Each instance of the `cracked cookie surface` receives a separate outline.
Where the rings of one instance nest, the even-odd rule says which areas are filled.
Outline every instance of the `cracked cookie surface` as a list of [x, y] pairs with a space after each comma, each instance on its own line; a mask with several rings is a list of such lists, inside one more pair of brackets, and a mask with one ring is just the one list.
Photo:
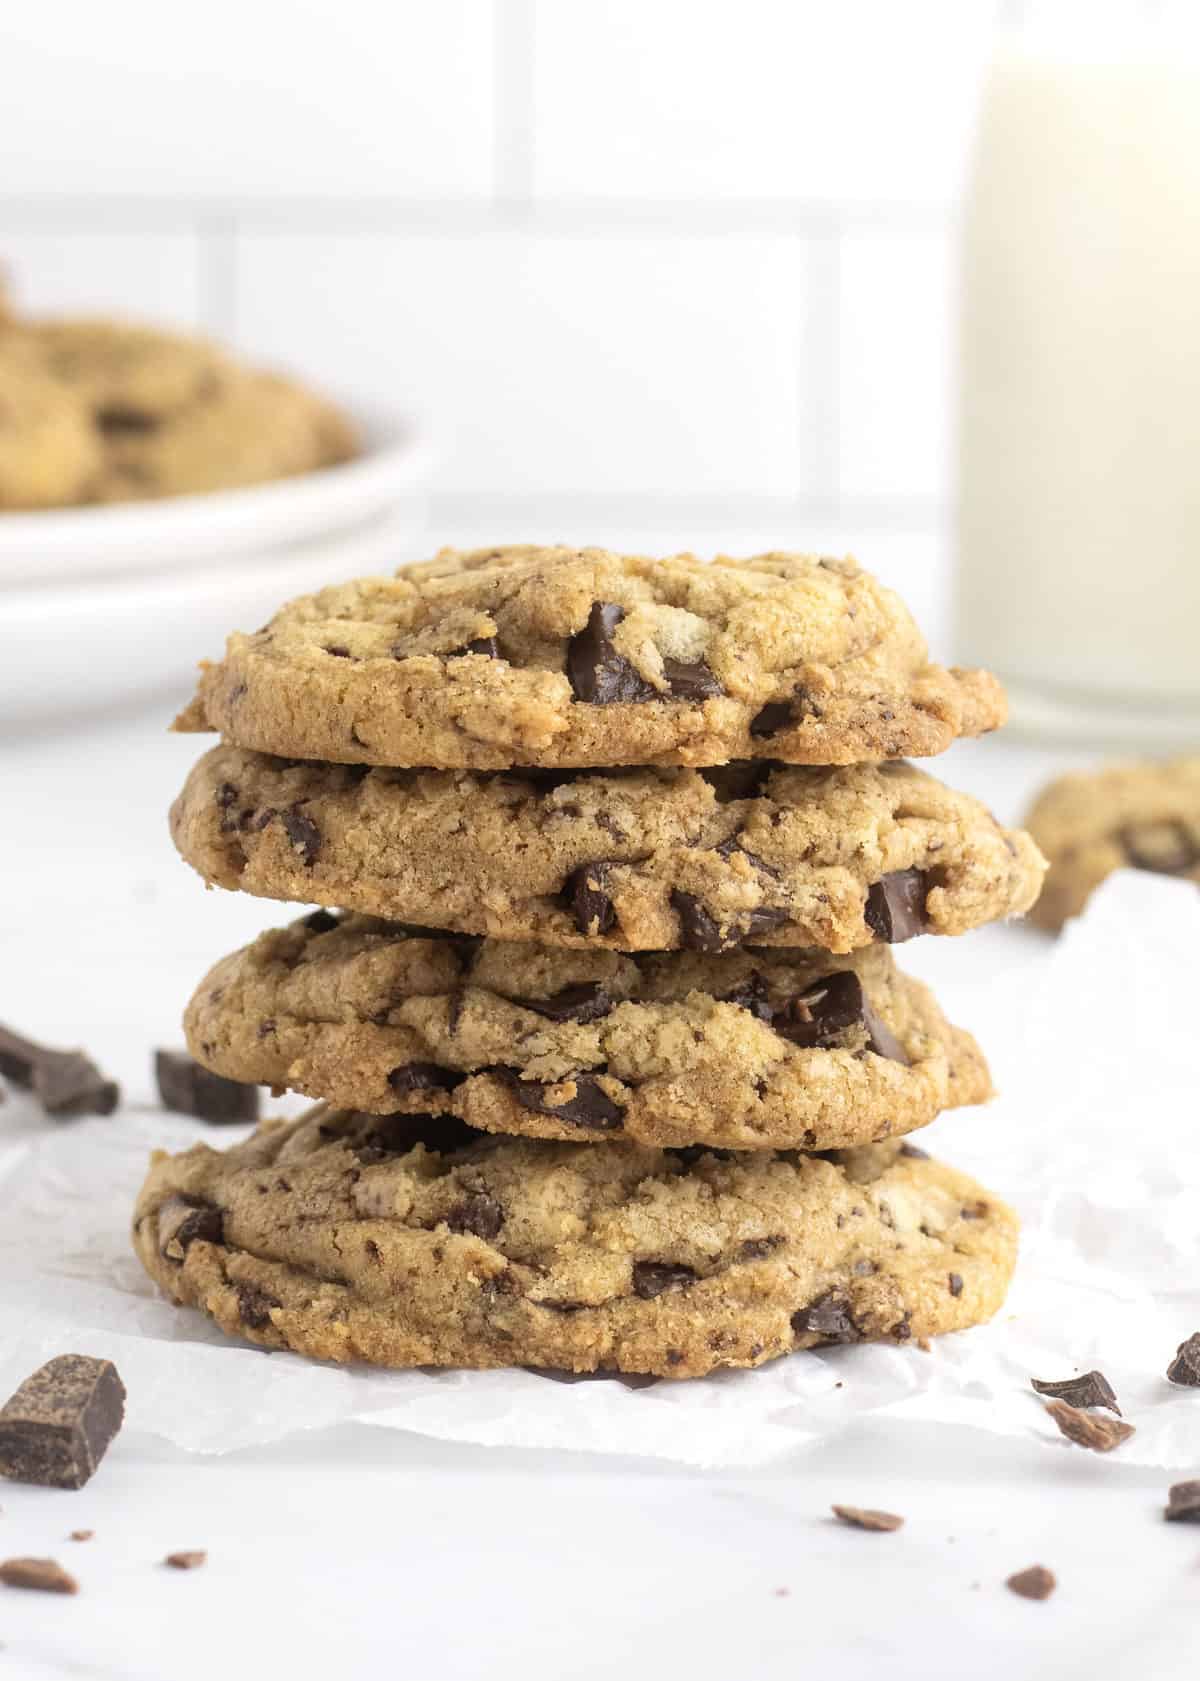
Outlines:
[[978, 735], [1004, 722], [1004, 692], [991, 674], [931, 665], [924, 641], [903, 603], [853, 562], [782, 553], [707, 563], [686, 555], [656, 561], [602, 550], [522, 547], [444, 553], [391, 577], [361, 579], [288, 603], [259, 633], [230, 636], [223, 660], [204, 668], [197, 695], [175, 727], [219, 730], [229, 741], [264, 752], [342, 763], [453, 768], [709, 765], [762, 755], [798, 764], [845, 764], [940, 753], [959, 735]]
[[1029, 828], [1050, 862], [1045, 885], [1030, 918], [1048, 930], [1057, 931], [1067, 919], [1082, 911], [1093, 891], [1117, 868], [1134, 868], [1200, 883], [1200, 755], [1168, 761], [1108, 765], [1092, 772], [1078, 772], [1056, 779], [1041, 792], [1028, 812]]
[[920, 932], [954, 934], [1025, 910], [1037, 894], [1045, 865], [1028, 835], [1003, 829], [982, 804], [906, 764], [821, 769], [758, 764], [708, 770], [636, 770], [563, 775], [414, 772], [290, 763], [222, 744], [201, 757], [171, 811], [171, 831], [182, 856], [211, 883], [269, 898], [339, 907], [428, 926], [550, 944], [632, 950], [729, 950], [743, 943], [849, 951], [878, 939], [895, 942]]
[[901, 1144], [882, 1145], [833, 1157], [660, 1151], [625, 1143], [604, 1149], [474, 1134], [456, 1122], [417, 1117], [371, 1117], [323, 1108], [293, 1123], [271, 1123], [223, 1154], [201, 1144], [176, 1157], [157, 1152], [136, 1206], [132, 1241], [143, 1265], [170, 1297], [207, 1312], [224, 1331], [268, 1348], [385, 1366], [532, 1367], [698, 1377], [717, 1367], [751, 1367], [799, 1348], [882, 1338], [900, 1343], [980, 1323], [1000, 1307], [1016, 1260], [1016, 1216], [975, 1182]]
[[838, 959], [822, 953], [746, 949], [718, 956], [690, 953], [625, 955], [418, 933], [375, 919], [317, 913], [226, 957], [200, 982], [184, 1017], [189, 1049], [207, 1068], [236, 1080], [295, 1089], [344, 1107], [384, 1114], [400, 1110], [446, 1112], [489, 1132], [608, 1144], [623, 1139], [663, 1146], [702, 1144], [738, 1149], [825, 1149], [874, 1142], [924, 1126], [944, 1108], [981, 1102], [991, 1095], [987, 1067], [971, 1035], [948, 1024], [927, 988], [898, 972], [885, 946]]

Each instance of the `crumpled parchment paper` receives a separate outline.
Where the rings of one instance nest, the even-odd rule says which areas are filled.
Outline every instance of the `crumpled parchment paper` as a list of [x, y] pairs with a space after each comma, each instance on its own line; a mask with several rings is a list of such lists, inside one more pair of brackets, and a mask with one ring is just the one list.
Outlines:
[[764, 1463], [870, 1418], [901, 1436], [907, 1421], [941, 1422], [1001, 1435], [1057, 1434], [1029, 1387], [1030, 1376], [1057, 1379], [1099, 1365], [1138, 1433], [1119, 1450], [1122, 1462], [1200, 1473], [1200, 1392], [1170, 1386], [1163, 1374], [1178, 1342], [1200, 1327], [1200, 1100], [1196, 1064], [1200, 893], [1187, 884], [1127, 872], [1112, 878], [1058, 943], [1029, 933], [1014, 964], [1012, 936], [966, 1019], [986, 1048], [1002, 1097], [986, 1109], [947, 1115], [919, 1140], [1015, 1203], [1024, 1221], [1023, 1255], [1009, 1303], [992, 1325], [935, 1343], [933, 1350], [868, 1346], [797, 1355], [756, 1370], [682, 1383], [508, 1373], [384, 1373], [327, 1366], [234, 1344], [198, 1315], [160, 1299], [128, 1248], [128, 1216], [152, 1146], [180, 1149], [212, 1130], [154, 1111], [54, 1126], [19, 1097], [0, 1108], [0, 1391], [7, 1394], [42, 1360], [70, 1350], [114, 1359], [129, 1390], [128, 1427], [153, 1433], [189, 1451], [219, 1453], [352, 1419], [461, 1442], [647, 1455], [700, 1467]]

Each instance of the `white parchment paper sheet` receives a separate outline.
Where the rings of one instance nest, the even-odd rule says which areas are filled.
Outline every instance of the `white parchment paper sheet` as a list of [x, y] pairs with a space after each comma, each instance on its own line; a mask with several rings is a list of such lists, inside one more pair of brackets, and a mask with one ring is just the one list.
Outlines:
[[1120, 1449], [1122, 1461], [1200, 1473], [1200, 1392], [1171, 1387], [1162, 1374], [1178, 1342], [1200, 1327], [1200, 1135], [1196, 969], [1200, 946], [1200, 894], [1187, 884], [1126, 872], [1108, 882], [1084, 917], [1056, 944], [1029, 934], [1027, 956], [997, 973], [966, 1022], [983, 1041], [1003, 1096], [989, 1108], [946, 1116], [919, 1141], [1013, 1201], [1024, 1219], [1023, 1255], [1010, 1301], [993, 1325], [939, 1342], [928, 1355], [914, 1348], [864, 1347], [793, 1356], [758, 1370], [685, 1383], [560, 1378], [530, 1373], [383, 1373], [326, 1366], [233, 1344], [198, 1315], [161, 1300], [128, 1249], [128, 1216], [152, 1146], [180, 1149], [212, 1131], [159, 1113], [131, 1112], [56, 1127], [20, 1099], [0, 1108], [0, 1390], [6, 1393], [45, 1358], [69, 1350], [114, 1359], [129, 1389], [128, 1424], [196, 1452], [218, 1453], [351, 1419], [455, 1441], [649, 1455], [698, 1466], [760, 1464], [871, 1417], [901, 1435], [907, 1421], [938, 1421], [1001, 1435], [1056, 1434], [1028, 1386], [1029, 1377], [1062, 1378], [1097, 1364], [1108, 1376], [1138, 1434]]

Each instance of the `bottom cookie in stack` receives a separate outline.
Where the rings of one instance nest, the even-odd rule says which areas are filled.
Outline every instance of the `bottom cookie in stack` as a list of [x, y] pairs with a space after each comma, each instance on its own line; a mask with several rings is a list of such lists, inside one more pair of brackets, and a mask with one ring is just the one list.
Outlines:
[[909, 1341], [978, 1324], [999, 1310], [1016, 1261], [1017, 1221], [1010, 1210], [971, 1180], [900, 1141], [822, 1155], [562, 1143], [481, 1133], [450, 1116], [372, 1115], [321, 1106], [296, 1122], [267, 1122], [247, 1141], [223, 1153], [200, 1144], [177, 1156], [157, 1153], [136, 1207], [133, 1243], [147, 1271], [175, 1301], [202, 1308], [230, 1335], [319, 1358], [387, 1366], [532, 1367], [685, 1377], [724, 1367], [752, 1367], [796, 1349], [864, 1340]]

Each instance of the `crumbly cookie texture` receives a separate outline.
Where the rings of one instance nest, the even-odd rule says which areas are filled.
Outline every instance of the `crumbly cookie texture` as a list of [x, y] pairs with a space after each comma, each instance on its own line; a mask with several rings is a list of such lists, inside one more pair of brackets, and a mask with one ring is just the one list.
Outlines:
[[1032, 911], [1032, 920], [1052, 932], [1083, 909], [1095, 888], [1116, 869], [1129, 867], [1200, 882], [1200, 755], [1168, 761], [1109, 765], [1093, 772], [1074, 773], [1055, 780], [1039, 794], [1028, 814], [1029, 828], [1050, 862], [1044, 891]]
[[136, 1206], [132, 1240], [146, 1270], [175, 1301], [203, 1309], [230, 1335], [319, 1358], [387, 1366], [532, 1367], [698, 1377], [718, 1367], [751, 1367], [799, 1348], [879, 1338], [902, 1342], [971, 1326], [1000, 1307], [1016, 1259], [1016, 1217], [978, 1184], [902, 1145], [883, 1145], [835, 1156], [663, 1152], [625, 1143], [604, 1149], [479, 1135], [453, 1121], [320, 1110], [298, 1122], [269, 1124], [225, 1154], [201, 1144], [176, 1157], [157, 1152]]
[[180, 853], [211, 883], [271, 898], [343, 907], [398, 920], [509, 939], [613, 950], [731, 949], [744, 942], [849, 951], [879, 939], [896, 942], [919, 932], [953, 934], [1026, 910], [1038, 891], [1045, 865], [1029, 836], [1001, 828], [984, 806], [906, 764], [821, 768], [744, 764], [707, 770], [655, 769], [554, 775], [418, 772], [289, 763], [225, 745], [210, 750], [193, 769], [171, 812], [171, 831]]
[[27, 321], [0, 319], [0, 508], [60, 506], [150, 498], [225, 489], [284, 477], [342, 461], [357, 453], [358, 443], [350, 421], [329, 403], [286, 379], [241, 368], [216, 347], [196, 337], [106, 320]]
[[940, 753], [959, 735], [977, 735], [1004, 722], [1004, 693], [991, 674], [930, 665], [924, 641], [901, 600], [852, 562], [781, 553], [705, 563], [687, 554], [659, 561], [593, 549], [515, 547], [443, 554], [390, 578], [367, 578], [291, 602], [255, 635], [231, 635], [223, 661], [203, 668], [197, 696], [175, 727], [219, 730], [232, 742], [264, 752], [342, 763], [488, 769], [514, 766], [712, 765], [760, 755], [799, 764], [843, 764]]
[[232, 1079], [295, 1089], [344, 1107], [383, 1114], [400, 1110], [451, 1113], [488, 1132], [607, 1143], [625, 1139], [661, 1146], [711, 1145], [736, 1149], [831, 1148], [870, 1143], [923, 1126], [946, 1107], [981, 1102], [991, 1094], [986, 1064], [971, 1035], [949, 1025], [928, 990], [897, 971], [886, 946], [838, 959], [823, 953], [743, 950], [722, 956], [682, 953], [627, 955], [423, 934], [362, 916], [338, 920], [322, 910], [221, 960], [199, 985], [184, 1016], [189, 1049], [206, 1067]]

